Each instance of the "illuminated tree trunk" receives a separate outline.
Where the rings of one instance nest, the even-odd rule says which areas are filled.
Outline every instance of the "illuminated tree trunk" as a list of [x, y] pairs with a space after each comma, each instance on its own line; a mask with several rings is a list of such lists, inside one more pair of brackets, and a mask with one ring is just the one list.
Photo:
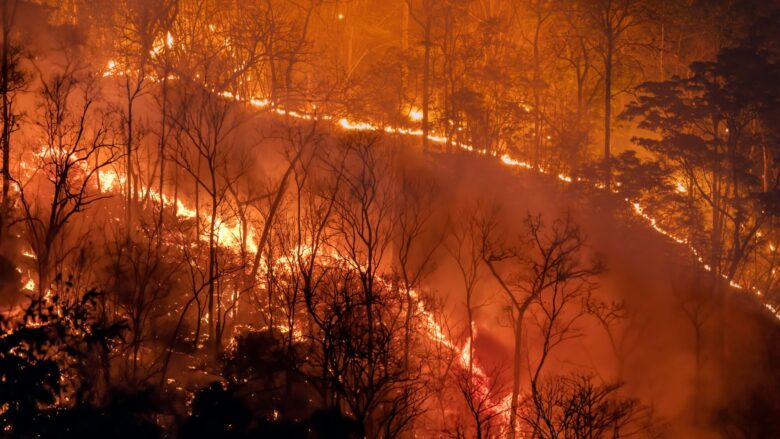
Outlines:
[[720, 123], [716, 119], [713, 123], [713, 142], [714, 146], [712, 180], [712, 211], [711, 250], [710, 261], [713, 295], [716, 304], [715, 308], [717, 326], [715, 334], [715, 358], [716, 366], [722, 366], [724, 358], [725, 330], [726, 309], [725, 290], [721, 277], [722, 271], [722, 255], [723, 241], [722, 236], [724, 219], [722, 201], [727, 192], [723, 193], [722, 171], [720, 160], [720, 139], [719, 135]]
[[424, 55], [423, 78], [423, 109], [422, 132], [422, 151], [428, 151], [429, 121], [429, 116], [430, 94], [429, 90], [430, 76], [431, 50], [431, 42], [430, 38], [431, 28], [430, 18], [428, 18], [425, 28]]
[[157, 245], [159, 250], [162, 244], [163, 227], [165, 204], [163, 195], [164, 193], [164, 182], [165, 162], [167, 115], [167, 80], [168, 73], [166, 68], [162, 82], [162, 113], [161, 130], [159, 150], [159, 186], [158, 193], [160, 198], [159, 202], [158, 233]]
[[533, 164], [536, 169], [540, 169], [542, 160], [541, 153], [543, 138], [542, 88], [544, 84], [542, 77], [542, 63], [540, 45], [540, 37], [543, 25], [550, 15], [544, 8], [543, 2], [536, 2], [535, 9], [535, 16], [536, 20], [533, 39], [533, 82], [534, 118], [534, 151]]
[[[194, 219], [195, 225], [195, 239], [196, 245], [199, 251], [201, 250], [201, 220], [200, 185], [196, 177], [193, 176], [194, 193], [195, 215]], [[197, 315], [194, 342], [194, 347], [199, 348], [202, 325], [202, 317], [203, 309], [199, 298], [199, 294], [195, 294], [194, 296], [197, 303]], [[200, 173], [202, 158], [200, 154], [198, 155], [196, 172]]]
[[424, 51], [423, 56], [422, 113], [422, 137], [421, 142], [423, 151], [428, 150], [430, 126], [430, 82], [431, 58], [433, 18], [435, 2], [427, 1], [423, 2], [423, 12], [424, 16], [419, 16], [414, 13], [412, 9], [413, 5], [412, 0], [406, 0], [408, 16], [413, 19], [422, 30]]
[[761, 141], [762, 145], [762, 188], [763, 192], [769, 192], [769, 177], [770, 173], [769, 154], [767, 148], [767, 144], [766, 139], [762, 137]]
[[541, 103], [541, 99], [538, 87], [539, 87], [538, 83], [539, 77], [535, 74], [533, 98], [534, 102], [534, 147], [533, 164], [535, 169], [539, 170], [541, 167], [541, 155], [542, 133], [541, 124], [542, 126], [541, 108], [540, 110]]
[[403, 95], [405, 90], [407, 90], [409, 82], [409, 67], [407, 55], [409, 48], [409, 23], [410, 7], [408, 1], [401, 1], [401, 24], [400, 28], [401, 48], [405, 58], [402, 63], [401, 94]]
[[44, 298], [49, 282], [48, 278], [49, 264], [49, 258], [50, 249], [48, 244], [44, 244], [44, 248], [42, 248], [36, 252], [38, 273], [38, 292], [40, 297]]
[[179, 187], [179, 170], [177, 166], [173, 166], [173, 197], [172, 210], [174, 218], [176, 218], [178, 214]]
[[132, 181], [133, 177], [132, 154], [133, 132], [133, 111], [134, 97], [129, 94], [129, 81], [127, 84], [128, 97], [127, 104], [127, 116], [126, 153], [125, 191], [126, 189], [126, 234], [128, 241], [131, 233], [133, 215], [132, 211], [133, 195], [133, 188]]
[[627, 35], [628, 31], [639, 26], [647, 20], [647, 12], [642, 6], [644, 2], [637, 0], [583, 0], [582, 5], [589, 9], [593, 25], [599, 34], [601, 40], [601, 54], [603, 62], [604, 97], [604, 183], [607, 190], [611, 190], [612, 179], [611, 170], [611, 126], [614, 71], [615, 64], [624, 54], [628, 47], [640, 45], [639, 38], [644, 34]]
[[607, 45], [604, 66], [604, 80], [605, 82], [604, 91], [604, 181], [605, 187], [608, 192], [611, 188], [611, 118], [612, 82], [613, 60], [613, 39], [610, 31], [607, 36]]
[[214, 355], [219, 353], [221, 345], [221, 339], [218, 326], [219, 317], [218, 306], [215, 302], [216, 290], [216, 279], [217, 275], [216, 270], [217, 257], [216, 250], [216, 241], [215, 239], [217, 231], [216, 227], [217, 215], [217, 194], [216, 171], [211, 163], [209, 163], [210, 178], [211, 188], [210, 187], [211, 203], [209, 239], [208, 298], [207, 297], [209, 337]]
[[290, 163], [277, 188], [270, 208], [260, 236], [257, 245], [257, 249], [247, 281], [247, 289], [254, 285], [261, 262], [263, 249], [264, 249], [268, 240], [274, 220], [284, 198], [289, 180], [293, 175], [296, 166], [302, 154], [303, 147]]
[[0, 11], [2, 23], [2, 58], [0, 68], [0, 94], [2, 94], [2, 115], [3, 123], [0, 141], [2, 148], [3, 159], [2, 164], [2, 198], [0, 210], [0, 243], [3, 239], [8, 222], [10, 206], [9, 194], [10, 186], [10, 135], [13, 128], [15, 117], [12, 110], [13, 104], [11, 95], [12, 91], [11, 76], [16, 67], [12, 58], [10, 36], [16, 7], [16, 3], [10, 6], [11, 0], [3, 0]]
[[515, 317], [514, 338], [513, 371], [513, 380], [509, 424], [509, 438], [515, 438], [517, 433], [517, 417], [519, 409], [520, 391], [522, 367], [522, 343], [524, 315], [531, 303], [531, 299], [525, 301], [517, 311], [517, 316]]
[[[469, 380], [472, 381], [473, 375], [473, 367], [474, 363], [473, 358], [475, 350], [474, 343], [474, 322], [472, 297], [474, 292], [469, 289], [466, 296], [466, 304], [468, 331], [468, 343], [469, 347], [468, 352], [468, 374]], [[478, 427], [480, 424], [478, 421], [477, 423]], [[468, 384], [471, 385], [471, 382]]]
[[722, 217], [721, 204], [721, 177], [720, 160], [719, 156], [720, 152], [718, 131], [720, 126], [718, 122], [714, 122], [713, 127], [715, 135], [713, 141], [714, 154], [712, 176], [712, 223], [710, 249], [710, 263], [711, 271], [716, 278], [720, 271]]
[[8, 16], [8, 2], [3, 0], [2, 5], [3, 47], [2, 45], [2, 65], [0, 73], [0, 93], [2, 93], [2, 115], [3, 119], [2, 136], [2, 147], [3, 161], [2, 172], [3, 176], [2, 191], [2, 212], [0, 212], [0, 240], [2, 239], [7, 221], [9, 203], [8, 199], [10, 180], [9, 172], [10, 162], [9, 158], [10, 154], [10, 123], [9, 80], [9, 53], [10, 19]]
[[456, 69], [458, 68], [458, 38], [456, 29], [460, 24], [452, 7], [445, 9], [444, 28], [444, 34], [442, 40], [443, 74], [443, 100], [442, 105], [445, 120], [444, 127], [444, 132], [446, 140], [446, 148], [448, 152], [452, 152], [454, 139], [457, 133], [458, 121], [456, 106], [453, 99], [456, 91], [458, 82]]

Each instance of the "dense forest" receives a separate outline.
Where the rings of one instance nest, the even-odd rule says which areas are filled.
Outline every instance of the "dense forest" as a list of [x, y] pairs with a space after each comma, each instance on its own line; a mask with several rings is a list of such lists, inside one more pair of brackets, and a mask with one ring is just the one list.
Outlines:
[[780, 3], [769, 0], [0, 0], [0, 172], [0, 429], [2, 437], [363, 438], [780, 438], [780, 75]]

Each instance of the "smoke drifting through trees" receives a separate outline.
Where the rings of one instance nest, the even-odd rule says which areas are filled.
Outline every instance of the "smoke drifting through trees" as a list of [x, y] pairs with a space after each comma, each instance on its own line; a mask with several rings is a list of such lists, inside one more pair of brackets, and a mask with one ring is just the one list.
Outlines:
[[1, 214], [0, 425], [10, 437], [559, 437], [771, 437], [780, 436], [777, 363], [778, 130], [778, 10], [770, 3], [541, 0], [516, 1], [144, 0], [6, 0], [0, 7], [3, 183]]

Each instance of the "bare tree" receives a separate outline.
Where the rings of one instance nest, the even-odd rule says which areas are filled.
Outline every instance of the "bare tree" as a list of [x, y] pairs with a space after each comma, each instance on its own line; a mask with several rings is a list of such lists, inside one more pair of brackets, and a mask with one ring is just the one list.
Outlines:
[[406, 10], [411, 18], [420, 29], [421, 33], [421, 39], [420, 43], [423, 47], [422, 86], [422, 147], [423, 151], [427, 151], [429, 142], [431, 110], [431, 81], [434, 57], [433, 56], [433, 40], [439, 11], [440, 3], [434, 0], [405, 0], [408, 6]]
[[702, 285], [712, 281], [711, 277], [702, 280], [695, 273], [693, 277], [683, 275], [676, 281], [672, 281], [672, 286], [679, 310], [688, 322], [693, 333], [693, 348], [695, 363], [693, 393], [693, 412], [694, 420], [699, 422], [701, 413], [704, 371], [704, 343], [706, 339], [706, 325], [716, 314], [716, 308], [709, 293], [714, 288], [710, 285]]
[[388, 254], [387, 250], [390, 245], [394, 227], [391, 216], [393, 203], [393, 196], [390, 187], [392, 169], [387, 158], [382, 156], [379, 147], [379, 138], [373, 134], [356, 133], [348, 136], [343, 140], [343, 147], [348, 152], [343, 170], [334, 170], [343, 174], [343, 191], [337, 196], [335, 205], [336, 213], [333, 227], [338, 240], [334, 242], [335, 246], [334, 250], [359, 274], [365, 307], [367, 322], [368, 351], [373, 352], [373, 333], [375, 325], [373, 310], [374, 290], [378, 281], [382, 262]]
[[[416, 366], [405, 367], [407, 295], [383, 274], [384, 259], [389, 256], [394, 235], [393, 214], [395, 200], [390, 191], [393, 175], [392, 162], [375, 135], [357, 134], [345, 136], [337, 149], [341, 151], [329, 165], [328, 171], [339, 190], [324, 198], [314, 213], [314, 237], [327, 233], [330, 239], [324, 243], [333, 256], [318, 259], [323, 266], [315, 268], [314, 285], [308, 273], [303, 276], [303, 294], [309, 314], [317, 329], [312, 335], [321, 351], [314, 357], [322, 372], [323, 394], [326, 404], [343, 405], [347, 413], [359, 421], [366, 435], [394, 437], [409, 429], [416, 418], [422, 413], [428, 392], [422, 381], [423, 368]], [[414, 353], [408, 361], [416, 364], [419, 350], [416, 336], [408, 346]], [[333, 216], [324, 224], [324, 215]]]
[[604, 165], [605, 187], [609, 190], [611, 186], [611, 147], [613, 99], [615, 95], [615, 87], [616, 69], [631, 64], [631, 57], [630, 50], [646, 43], [638, 31], [647, 20], [646, 4], [638, 0], [598, 0], [581, 2], [580, 6], [584, 14], [583, 18], [589, 23], [596, 37], [596, 49], [601, 59], [604, 90], [603, 101], [604, 156], [603, 161]]
[[115, 162], [116, 156], [109, 117], [100, 107], [96, 77], [69, 62], [61, 71], [44, 79], [39, 90], [38, 125], [43, 141], [42, 148], [34, 153], [37, 170], [25, 183], [17, 181], [23, 215], [21, 220], [26, 226], [26, 236], [37, 259], [39, 292], [43, 294], [50, 285], [50, 274], [53, 264], [61, 262], [67, 255], [68, 251], [63, 251], [61, 246], [66, 227], [72, 218], [85, 210], [92, 204], [106, 196], [97, 191], [96, 181], [99, 170]]
[[[575, 100], [571, 125], [558, 130], [554, 133], [569, 143], [566, 147], [570, 148], [572, 154], [564, 158], [562, 164], [570, 169], [577, 169], [586, 158], [586, 152], [591, 140], [590, 135], [592, 120], [592, 108], [599, 95], [601, 84], [601, 80], [598, 75], [596, 44], [593, 39], [591, 31], [581, 17], [581, 10], [574, 4], [569, 3], [561, 12], [561, 19], [566, 23], [555, 29], [552, 36], [552, 48], [568, 77], [572, 77], [575, 85]], [[559, 115], [559, 122], [567, 123], [566, 115]]]
[[[521, 367], [523, 354], [522, 349], [526, 315], [535, 303], [539, 301], [542, 295], [550, 291], [555, 295], [569, 288], [579, 289], [589, 279], [601, 271], [601, 265], [584, 257], [585, 240], [578, 226], [574, 224], [570, 214], [563, 219], [556, 219], [548, 228], [544, 225], [540, 215], [535, 216], [528, 214], [524, 222], [529, 238], [525, 239], [521, 248], [508, 247], [498, 232], [494, 214], [481, 221], [483, 259], [493, 277], [500, 286], [510, 304], [514, 337], [513, 380], [511, 408], [509, 423], [510, 435], [515, 436], [517, 429], [517, 419], [520, 402]], [[511, 276], [501, 269], [500, 263], [513, 262], [516, 270]], [[558, 334], [564, 335], [565, 331]]]
[[[532, 165], [538, 169], [542, 166], [542, 153], [544, 113], [546, 105], [544, 93], [547, 86], [543, 78], [547, 67], [549, 56], [545, 56], [543, 44], [546, 40], [546, 24], [552, 19], [556, 4], [549, 0], [533, 0], [528, 6], [532, 17], [529, 35], [522, 34], [524, 40], [530, 45], [531, 51], [532, 68], [531, 76], [528, 80], [533, 100], [533, 158]], [[513, 5], [515, 18], [518, 21], [522, 15], [518, 8], [519, 3]], [[522, 30], [527, 23], [519, 23], [517, 27]]]
[[453, 368], [452, 373], [456, 385], [466, 405], [468, 413], [474, 422], [474, 437], [478, 439], [494, 437], [500, 433], [506, 426], [499, 425], [499, 418], [506, 414], [502, 396], [507, 390], [503, 382], [500, 369], [492, 370], [482, 374], [475, 374], [471, 361], [468, 368], [460, 367]]
[[176, 0], [123, 0], [118, 12], [115, 25], [119, 43], [118, 52], [121, 56], [117, 67], [123, 71], [120, 77], [124, 91], [125, 104], [122, 119], [125, 138], [125, 160], [126, 224], [129, 237], [133, 221], [133, 203], [137, 201], [139, 176], [133, 170], [133, 155], [137, 148], [137, 137], [140, 133], [135, 116], [135, 106], [138, 100], [146, 91], [152, 66], [151, 59], [154, 53], [164, 49], [166, 42], [166, 30], [169, 29], [175, 12]]
[[448, 239], [445, 243], [445, 248], [455, 262], [464, 287], [467, 324], [468, 366], [469, 374], [473, 374], [475, 343], [474, 327], [476, 323], [474, 314], [478, 305], [475, 301], [482, 263], [482, 256], [480, 220], [473, 212], [480, 212], [480, 207], [465, 208], [458, 214], [459, 220], [455, 220], [449, 231]]
[[[243, 121], [240, 110], [235, 103], [214, 94], [198, 85], [181, 89], [174, 115], [171, 116], [172, 123], [179, 127], [186, 141], [178, 150], [174, 158], [179, 167], [191, 177], [195, 186], [196, 198], [196, 224], [201, 222], [198, 194], [201, 190], [206, 193], [208, 210], [205, 216], [205, 238], [207, 242], [208, 268], [206, 275], [208, 332], [210, 345], [214, 352], [218, 352], [221, 345], [220, 327], [225, 310], [218, 298], [221, 292], [219, 283], [221, 270], [228, 268], [219, 266], [219, 242], [220, 230], [226, 226], [231, 219], [224, 216], [230, 186], [237, 177], [230, 165], [231, 155], [234, 149], [236, 140], [236, 131]], [[196, 230], [196, 239], [200, 241], [200, 226]]]
[[523, 419], [529, 426], [527, 433], [535, 437], [547, 439], [558, 438], [592, 439], [625, 438], [641, 435], [649, 437], [659, 437], [663, 431], [663, 427], [655, 417], [651, 408], [642, 405], [635, 399], [618, 397], [617, 390], [623, 386], [619, 383], [611, 383], [601, 384], [595, 383], [593, 377], [588, 375], [575, 374], [570, 376], [557, 376], [544, 381], [540, 386], [538, 400]]
[[433, 258], [445, 235], [430, 236], [436, 234], [431, 230], [434, 224], [435, 183], [425, 175], [410, 175], [421, 170], [401, 170], [399, 194], [396, 204], [396, 212], [397, 226], [395, 231], [397, 272], [400, 276], [402, 290], [406, 296], [406, 306], [404, 327], [406, 351], [405, 362], [408, 367], [413, 327], [412, 323], [415, 319], [419, 297], [416, 297], [424, 279], [434, 268]]
[[156, 235], [161, 232], [156, 228], [142, 227], [143, 234], [134, 235], [134, 240], [130, 242], [117, 236], [108, 249], [111, 261], [107, 268], [109, 279], [109, 287], [106, 291], [111, 291], [113, 299], [128, 323], [130, 335], [126, 345], [130, 352], [126, 356], [126, 375], [132, 383], [141, 384], [146, 382], [160, 371], [164, 355], [160, 356], [157, 351], [158, 334], [161, 320], [170, 313], [172, 306], [166, 302], [177, 285], [175, 280], [180, 268], [176, 258], [168, 252], [168, 248], [159, 246], [160, 240]]
[[159, 200], [159, 208], [157, 226], [158, 248], [162, 245], [163, 232], [162, 234], [166, 200], [165, 187], [166, 155], [170, 155], [168, 148], [171, 124], [168, 120], [169, 112], [168, 108], [169, 98], [170, 81], [173, 77], [174, 63], [176, 54], [175, 47], [175, 38], [173, 34], [175, 30], [175, 16], [178, 12], [178, 2], [174, 1], [167, 12], [167, 16], [161, 20], [160, 27], [167, 28], [164, 39], [160, 41], [161, 36], [157, 36], [157, 44], [152, 53], [151, 65], [160, 84], [159, 93], [155, 93], [155, 99], [160, 111], [159, 146], [157, 155], [159, 176], [157, 189]]
[[4, 236], [9, 220], [11, 206], [9, 193], [11, 184], [10, 166], [11, 144], [11, 134], [18, 129], [18, 124], [20, 113], [16, 106], [17, 94], [24, 89], [29, 81], [29, 76], [22, 70], [22, 47], [12, 39], [12, 33], [14, 29], [16, 12], [18, 7], [18, 1], [14, 0], [3, 2], [0, 8], [0, 31], [2, 35], [2, 47], [0, 51], [0, 97], [2, 101], [2, 132], [0, 136], [0, 146], [3, 155], [2, 170], [2, 206], [0, 210], [0, 242]]

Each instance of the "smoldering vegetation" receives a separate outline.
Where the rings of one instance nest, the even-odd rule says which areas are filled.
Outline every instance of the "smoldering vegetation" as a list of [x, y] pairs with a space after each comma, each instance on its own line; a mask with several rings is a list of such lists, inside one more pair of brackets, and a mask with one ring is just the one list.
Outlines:
[[654, 3], [641, 1], [391, 2], [148, 0], [59, 2], [10, 0], [2, 4], [2, 196], [0, 210], [0, 424], [6, 437], [303, 437], [780, 438], [776, 269], [778, 113], [776, 15], [772, 5]]

